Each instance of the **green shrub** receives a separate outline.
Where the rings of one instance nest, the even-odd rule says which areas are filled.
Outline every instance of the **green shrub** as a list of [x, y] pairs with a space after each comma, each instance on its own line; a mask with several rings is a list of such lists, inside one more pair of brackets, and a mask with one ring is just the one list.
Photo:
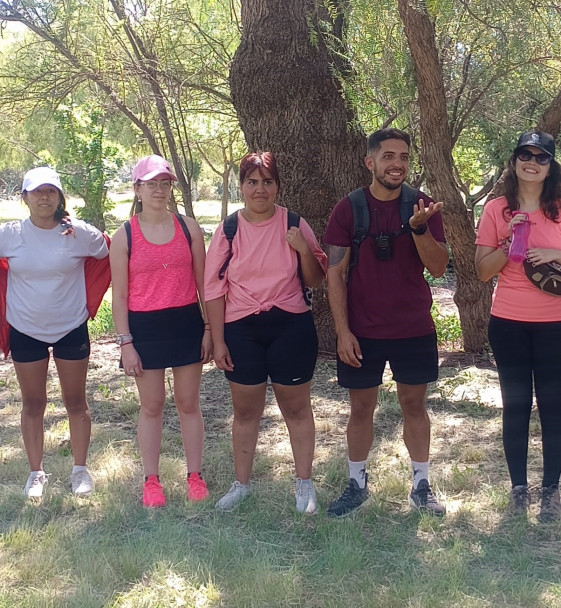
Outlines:
[[97, 313], [95, 319], [88, 321], [89, 334], [91, 339], [94, 340], [104, 335], [114, 332], [114, 326], [111, 307], [111, 303], [107, 300], [103, 300]]
[[433, 304], [431, 311], [436, 329], [438, 344], [442, 345], [446, 344], [454, 346], [456, 348], [460, 348], [462, 344], [462, 332], [460, 320], [458, 314], [442, 314], [436, 304]]

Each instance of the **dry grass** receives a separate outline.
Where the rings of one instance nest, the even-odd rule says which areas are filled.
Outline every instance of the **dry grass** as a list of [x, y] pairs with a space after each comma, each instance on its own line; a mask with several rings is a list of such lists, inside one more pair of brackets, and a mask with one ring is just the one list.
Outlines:
[[[67, 426], [54, 373], [48, 384], [52, 400], [46, 418], [46, 466], [53, 482], [41, 504], [28, 504], [19, 493], [28, 472], [19, 430], [19, 397], [11, 362], [0, 362], [1, 469], [0, 506], [0, 607], [42, 607], [295, 606], [478, 606], [561, 606], [559, 527], [537, 525], [535, 506], [526, 522], [506, 518], [507, 477], [500, 440], [500, 402], [496, 373], [489, 362], [443, 351], [440, 381], [430, 386], [428, 402], [433, 426], [432, 482], [446, 502], [449, 514], [441, 521], [410, 512], [406, 499], [410, 486], [409, 461], [401, 439], [402, 425], [394, 387], [388, 376], [382, 388], [376, 419], [376, 438], [369, 465], [374, 498], [359, 516], [340, 522], [327, 520], [324, 509], [346, 483], [345, 428], [348, 410], [346, 392], [337, 386], [333, 361], [320, 360], [312, 389], [317, 432], [315, 476], [322, 513], [316, 518], [299, 518], [294, 512], [292, 493], [293, 466], [288, 436], [270, 390], [262, 423], [254, 473], [255, 493], [235, 514], [216, 514], [211, 504], [187, 504], [184, 491], [184, 467], [178, 423], [171, 399], [166, 407], [161, 474], [168, 497], [167, 509], [150, 513], [139, 506], [142, 472], [134, 435], [138, 405], [134, 383], [117, 370], [118, 348], [107, 338], [94, 343], [88, 387], [94, 424], [90, 462], [98, 492], [82, 502], [70, 497], [66, 481], [71, 467]], [[227, 386], [222, 374], [211, 365], [205, 367], [201, 397], [207, 432], [204, 470], [213, 499], [219, 497], [233, 479], [230, 438], [231, 408]], [[530, 455], [531, 480], [537, 484], [541, 468], [539, 426], [533, 421]]]

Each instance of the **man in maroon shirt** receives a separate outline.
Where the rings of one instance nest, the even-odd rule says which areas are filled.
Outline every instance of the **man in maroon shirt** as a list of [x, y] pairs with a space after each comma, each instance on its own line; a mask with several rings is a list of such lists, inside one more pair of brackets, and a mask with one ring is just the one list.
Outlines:
[[337, 367], [339, 384], [349, 389], [350, 415], [347, 429], [350, 481], [342, 495], [329, 506], [328, 515], [342, 518], [362, 506], [369, 496], [366, 463], [373, 440], [373, 415], [386, 362], [390, 363], [403, 416], [403, 435], [413, 466], [413, 486], [410, 496], [411, 506], [436, 515], [444, 515], [445, 509], [433, 494], [428, 481], [430, 437], [430, 425], [425, 402], [427, 383], [436, 380], [438, 375], [438, 358], [435, 328], [430, 312], [432, 301], [430, 289], [423, 276], [425, 267], [435, 278], [443, 275], [449, 260], [440, 211], [442, 204], [419, 192], [408, 225], [403, 226], [400, 211], [400, 194], [409, 169], [410, 136], [397, 129], [382, 129], [369, 136], [365, 163], [373, 177], [371, 185], [364, 189], [370, 216], [369, 234], [359, 247], [358, 263], [350, 269], [354, 228], [353, 213], [349, 197], [342, 199], [333, 209], [324, 239], [329, 257], [328, 282], [329, 299], [337, 336]]

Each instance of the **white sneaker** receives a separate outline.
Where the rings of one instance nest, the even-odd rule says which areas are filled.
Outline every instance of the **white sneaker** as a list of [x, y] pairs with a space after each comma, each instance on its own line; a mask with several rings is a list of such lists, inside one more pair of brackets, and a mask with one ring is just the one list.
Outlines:
[[227, 493], [215, 504], [215, 508], [220, 510], [227, 511], [232, 510], [237, 507], [242, 500], [246, 498], [250, 491], [250, 485], [245, 485], [236, 480], [231, 486]]
[[298, 512], [314, 515], [318, 513], [318, 508], [316, 494], [314, 486], [309, 480], [304, 481], [298, 477], [297, 482], [295, 495], [296, 497], [296, 507]]
[[26, 497], [31, 498], [38, 499], [42, 497], [44, 488], [48, 483], [48, 478], [47, 474], [43, 471], [34, 471], [29, 474], [23, 493]]
[[85, 497], [90, 495], [94, 489], [94, 483], [92, 478], [87, 469], [82, 469], [72, 473], [70, 478], [73, 494], [78, 497]]

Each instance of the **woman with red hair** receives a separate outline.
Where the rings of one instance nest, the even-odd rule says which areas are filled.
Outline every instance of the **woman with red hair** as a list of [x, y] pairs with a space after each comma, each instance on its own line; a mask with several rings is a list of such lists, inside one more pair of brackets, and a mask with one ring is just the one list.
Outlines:
[[298, 511], [313, 514], [317, 512], [316, 494], [311, 479], [315, 440], [315, 430], [310, 394], [311, 381], [317, 357], [317, 336], [312, 316], [304, 297], [302, 286], [318, 287], [325, 278], [326, 258], [308, 224], [301, 218], [298, 226], [288, 227], [288, 210], [275, 203], [280, 184], [275, 156], [269, 152], [247, 154], [240, 163], [240, 181], [244, 208], [237, 212], [237, 228], [230, 244], [224, 230], [224, 222], [217, 230], [210, 245], [205, 268], [205, 298], [214, 346], [214, 356], [217, 367], [225, 372], [230, 385], [234, 416], [232, 432], [234, 457], [235, 480], [229, 490], [215, 505], [219, 510], [232, 510], [250, 493], [250, 479], [261, 417], [264, 411], [267, 382], [269, 376], [280, 409], [288, 428], [296, 469], [296, 506]]

